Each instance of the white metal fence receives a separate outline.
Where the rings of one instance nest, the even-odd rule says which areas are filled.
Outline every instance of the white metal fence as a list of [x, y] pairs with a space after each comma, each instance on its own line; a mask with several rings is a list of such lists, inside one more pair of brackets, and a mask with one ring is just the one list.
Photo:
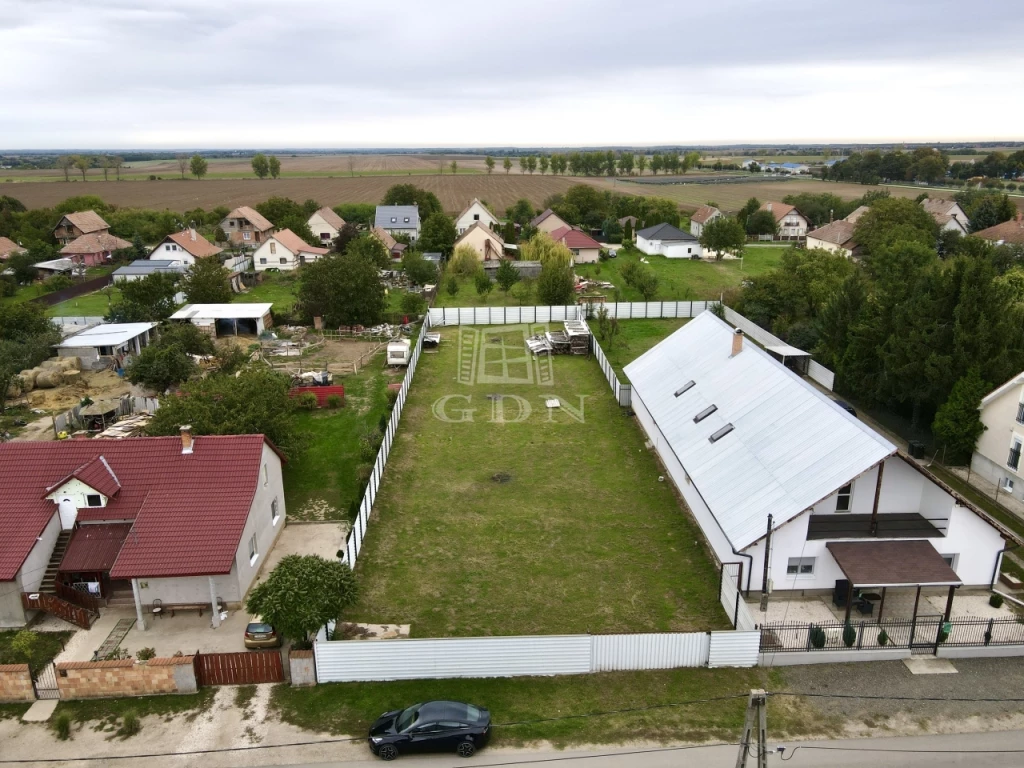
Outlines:
[[372, 473], [362, 498], [358, 514], [345, 543], [343, 562], [354, 568], [365, 536], [371, 511], [397, 431], [402, 411], [408, 395], [422, 349], [424, 336], [429, 331], [431, 324], [429, 317], [425, 321], [415, 342], [409, 364], [399, 394], [392, 411], [382, 443], [373, 466]]
[[[756, 666], [759, 633], [713, 632], [689, 633], [488, 637], [388, 640], [384, 641], [326, 641], [322, 632], [314, 646], [318, 683], [337, 682], [468, 677], [499, 677], [582, 674], [611, 671], [706, 667], [713, 658], [716, 666]], [[745, 636], [740, 641], [731, 636], [738, 634]]]
[[600, 366], [602, 371], [612, 390], [614, 396], [619, 405], [623, 407], [629, 407], [631, 404], [631, 385], [621, 383], [618, 378], [613, 367], [607, 359], [595, 336], [591, 335], [591, 350]]
[[736, 564], [724, 563], [721, 569], [720, 601], [730, 621], [737, 630], [753, 630], [756, 625], [742, 595], [739, 574], [739, 568]]
[[566, 320], [592, 319], [601, 305], [607, 310], [609, 318], [625, 319], [664, 318], [688, 318], [696, 316], [716, 303], [704, 301], [656, 301], [652, 302], [625, 302], [597, 304], [555, 306], [461, 307], [431, 308], [428, 315], [432, 326], [464, 325], [499, 325], [525, 323], [562, 322]]

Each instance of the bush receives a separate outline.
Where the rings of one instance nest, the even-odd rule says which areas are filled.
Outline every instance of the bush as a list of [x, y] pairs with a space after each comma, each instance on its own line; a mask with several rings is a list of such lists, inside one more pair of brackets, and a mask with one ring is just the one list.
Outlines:
[[365, 462], [372, 462], [375, 458], [379, 449], [382, 439], [382, 434], [380, 430], [376, 428], [372, 428], [365, 431], [359, 438], [359, 451], [361, 460]]
[[53, 721], [53, 727], [58, 739], [63, 740], [69, 740], [71, 736], [72, 719], [69, 713], [65, 712], [60, 712], [55, 717]]
[[480, 269], [480, 258], [476, 251], [473, 247], [466, 244], [462, 244], [456, 248], [448, 266], [448, 273], [452, 276], [471, 277]]
[[482, 271], [478, 271], [475, 276], [474, 281], [477, 292], [480, 296], [486, 296], [491, 291], [493, 286], [489, 277]]
[[459, 286], [457, 278], [453, 275], [448, 278], [446, 285], [446, 289], [449, 295], [453, 296], [457, 295], [459, 290]]
[[70, 287], [74, 285], [74, 281], [69, 275], [63, 274], [56, 274], [46, 279], [43, 283], [44, 290], [49, 293], [59, 291]]
[[887, 645], [889, 641], [889, 637], [886, 631], [884, 629], [879, 632], [877, 637], [877, 641], [879, 646], [883, 647]]
[[826, 643], [826, 636], [824, 631], [820, 626], [812, 625], [809, 629], [809, 639], [812, 647], [816, 649], [823, 649]]
[[426, 307], [426, 302], [420, 294], [408, 292], [403, 295], [400, 303], [401, 311], [407, 315], [418, 315], [422, 313]]
[[156, 651], [152, 646], [139, 649], [136, 653], [136, 658], [140, 661], [146, 661], [156, 657]]
[[844, 643], [847, 648], [851, 648], [855, 644], [857, 637], [857, 633], [853, 626], [847, 622], [843, 630], [842, 638]]
[[997, 609], [1002, 607], [1004, 603], [1004, 596], [994, 593], [989, 597], [989, 605], [992, 607]]
[[300, 409], [310, 411], [315, 410], [318, 406], [318, 400], [315, 394], [310, 392], [305, 392], [296, 397], [296, 404]]
[[334, 410], [339, 408], [343, 406], [343, 401], [341, 396], [336, 394], [327, 396], [326, 401], [325, 400], [327, 408]]
[[142, 730], [141, 721], [137, 713], [133, 710], [128, 710], [123, 714], [121, 725], [116, 732], [119, 737], [127, 738], [137, 734]]
[[150, 181], [154, 181], [158, 179], [157, 178], [155, 174], [151, 174], [149, 177], [149, 178]]

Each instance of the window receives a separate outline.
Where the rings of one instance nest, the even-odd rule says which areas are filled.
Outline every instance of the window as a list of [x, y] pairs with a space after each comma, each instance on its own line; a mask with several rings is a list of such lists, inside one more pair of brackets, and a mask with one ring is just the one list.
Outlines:
[[709, 442], [713, 444], [727, 435], [734, 429], [733, 425], [730, 423], [718, 430], [709, 437]]
[[391, 223], [397, 223], [397, 217], [391, 217]]
[[1001, 488], [1005, 492], [1012, 493], [1014, 486], [1014, 481], [1009, 478], [1003, 478]]
[[229, 228], [235, 228], [236, 224], [235, 220], [229, 220]]
[[331, 237], [330, 233], [326, 232], [322, 232], [321, 231], [320, 236], [321, 241], [327, 241], [331, 239]]
[[269, 480], [268, 468], [266, 463], [264, 463], [262, 469], [263, 479], [263, 483], [265, 486], [268, 484]]
[[674, 393], [674, 396], [677, 397], [686, 392], [690, 389], [695, 386], [695, 381], [690, 380]]
[[249, 553], [250, 565], [254, 564], [258, 557], [257, 537], [255, 533], [250, 538], [248, 547]]
[[103, 505], [101, 496], [97, 494], [88, 494], [86, 497], [86, 507], [102, 507]]
[[409, 217], [405, 217], [404, 219], [404, 223], [408, 223], [410, 222], [410, 218]]
[[475, 221], [479, 221], [480, 219], [480, 215], [478, 214], [474, 214], [473, 216], [473, 220]]
[[1007, 466], [1015, 471], [1018, 470], [1019, 466], [1022, 444], [1020, 439], [1014, 438], [1007, 462]]
[[260, 258], [260, 264], [264, 265], [267, 264], [267, 259], [265, 258]]
[[281, 257], [279, 260], [281, 264], [286, 264], [288, 263], [288, 259], [285, 257]]
[[837, 493], [836, 512], [848, 512], [851, 510], [852, 490], [852, 482], [839, 489]]
[[713, 404], [712, 405], [704, 409], [696, 415], [693, 419], [694, 423], [698, 423], [717, 411], [717, 406]]
[[272, 241], [269, 244], [270, 253], [273, 255], [276, 255], [276, 242]]
[[958, 552], [953, 554], [944, 554], [940, 555], [949, 567], [955, 571], [958, 564]]
[[279, 510], [278, 500], [275, 496], [271, 503], [271, 512], [272, 524], [276, 525], [280, 517]]
[[787, 575], [796, 576], [814, 576], [815, 558], [789, 558], [787, 566]]
[[250, 240], [252, 235], [248, 232], [243, 232], [243, 240]]

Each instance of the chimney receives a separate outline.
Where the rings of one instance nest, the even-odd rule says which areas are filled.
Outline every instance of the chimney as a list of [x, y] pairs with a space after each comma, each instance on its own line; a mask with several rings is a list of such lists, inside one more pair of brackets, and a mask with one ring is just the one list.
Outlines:
[[736, 327], [732, 340], [732, 349], [730, 357], [734, 357], [740, 353], [743, 349], [743, 343], [744, 335], [742, 330]]
[[188, 455], [193, 453], [194, 440], [191, 425], [182, 425], [180, 428], [180, 432], [182, 447], [182, 455]]
[[194, 228], [190, 228], [189, 233], [190, 231], [190, 238], [193, 243], [196, 239], [196, 231]]
[[767, 211], [770, 212], [772, 211], [772, 204], [771, 202], [767, 202], [765, 206]]

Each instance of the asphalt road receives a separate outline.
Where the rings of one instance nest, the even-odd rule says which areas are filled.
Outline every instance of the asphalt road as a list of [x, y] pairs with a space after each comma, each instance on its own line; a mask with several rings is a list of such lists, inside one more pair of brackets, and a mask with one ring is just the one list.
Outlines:
[[[986, 733], [862, 740], [790, 743], [783, 754], [769, 754], [768, 766], [851, 768], [894, 766], [945, 768], [956, 766], [983, 768], [1024, 766], [1024, 731], [1004, 731]], [[633, 750], [626, 748], [587, 752], [567, 751], [563, 752], [483, 751], [472, 759], [462, 760], [452, 755], [406, 756], [395, 763], [396, 768], [473, 768], [477, 766], [532, 766], [556, 768], [678, 768], [689, 766], [696, 768], [734, 768], [738, 746], [712, 746], [680, 749], [664, 748]], [[377, 760], [301, 764], [307, 768], [379, 768], [383, 763]], [[748, 761], [749, 768], [756, 768], [756, 760], [752, 756]]]

